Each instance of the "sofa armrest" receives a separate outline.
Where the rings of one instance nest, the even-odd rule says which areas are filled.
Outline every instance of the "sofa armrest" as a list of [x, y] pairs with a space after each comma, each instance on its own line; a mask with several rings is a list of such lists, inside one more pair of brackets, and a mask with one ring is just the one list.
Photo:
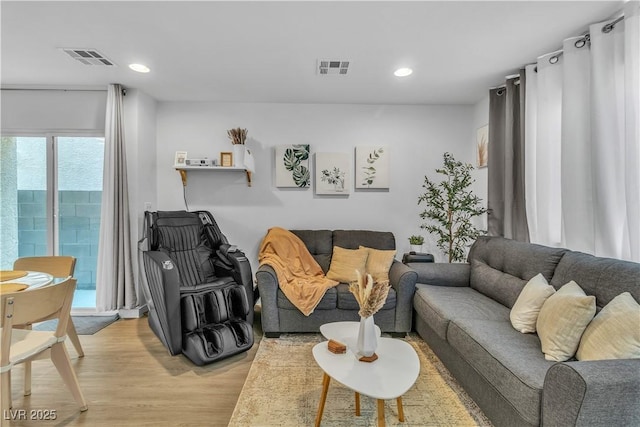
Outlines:
[[407, 265], [417, 273], [417, 283], [427, 284], [437, 286], [444, 286], [467, 287], [470, 285], [470, 264], [466, 263], [408, 263]]
[[550, 368], [545, 376], [542, 404], [542, 426], [565, 426], [640, 425], [640, 359], [623, 359], [621, 360], [581, 361], [557, 363]]
[[277, 300], [277, 293], [279, 286], [278, 278], [274, 269], [268, 265], [261, 265], [256, 272], [256, 277], [261, 303], [261, 322], [262, 328], [265, 333], [273, 332], [275, 333], [280, 331], [279, 322], [279, 318]]
[[406, 265], [394, 260], [389, 271], [389, 278], [390, 284], [396, 292], [396, 307], [395, 332], [407, 332], [411, 331], [413, 312], [413, 307], [412, 302], [415, 290], [415, 286], [417, 278], [417, 273]]

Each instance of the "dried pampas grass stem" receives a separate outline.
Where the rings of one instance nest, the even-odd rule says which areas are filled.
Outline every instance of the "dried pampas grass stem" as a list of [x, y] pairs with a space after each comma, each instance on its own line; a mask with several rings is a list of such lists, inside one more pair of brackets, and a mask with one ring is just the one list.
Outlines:
[[349, 289], [356, 299], [360, 307], [359, 314], [362, 317], [369, 317], [376, 313], [384, 305], [390, 288], [389, 281], [387, 280], [375, 282], [370, 274], [364, 276], [356, 269], [357, 277], [357, 281], [350, 283]]

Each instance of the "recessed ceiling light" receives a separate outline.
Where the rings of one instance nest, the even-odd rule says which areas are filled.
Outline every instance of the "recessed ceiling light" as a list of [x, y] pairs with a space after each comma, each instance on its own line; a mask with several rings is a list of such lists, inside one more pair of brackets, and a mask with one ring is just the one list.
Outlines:
[[129, 68], [137, 72], [143, 73], [147, 73], [150, 72], [150, 69], [146, 66], [142, 64], [135, 64], [135, 63], [129, 65]]
[[395, 76], [400, 77], [405, 77], [411, 75], [413, 71], [411, 68], [398, 68], [394, 73]]

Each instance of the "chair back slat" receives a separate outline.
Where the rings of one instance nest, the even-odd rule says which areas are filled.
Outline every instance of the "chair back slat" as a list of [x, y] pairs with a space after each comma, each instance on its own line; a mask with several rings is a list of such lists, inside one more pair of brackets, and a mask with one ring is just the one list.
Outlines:
[[6, 319], [6, 312], [8, 304], [8, 299], [13, 299], [13, 311], [11, 321], [12, 325], [18, 325], [31, 324], [46, 319], [55, 318], [59, 318], [57, 329], [55, 335], [59, 337], [65, 334], [70, 313], [71, 305], [76, 284], [76, 279], [72, 278], [69, 278], [57, 284], [50, 285], [2, 295], [2, 323], [3, 329]]
[[37, 271], [46, 273], [51, 275], [54, 277], [65, 277], [73, 276], [75, 268], [76, 258], [72, 256], [38, 256], [36, 257], [23, 257], [19, 258], [15, 261], [13, 266], [14, 270]]

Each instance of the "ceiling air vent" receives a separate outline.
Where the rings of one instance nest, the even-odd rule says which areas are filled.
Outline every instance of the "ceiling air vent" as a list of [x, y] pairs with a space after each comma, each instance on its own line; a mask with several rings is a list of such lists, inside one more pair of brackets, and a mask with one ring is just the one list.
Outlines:
[[346, 75], [348, 70], [349, 65], [349, 61], [329, 60], [318, 60], [318, 75]]
[[112, 61], [107, 58], [95, 49], [84, 49], [66, 48], [62, 48], [63, 51], [72, 58], [80, 62], [85, 65], [109, 66], [109, 67], [117, 65]]

